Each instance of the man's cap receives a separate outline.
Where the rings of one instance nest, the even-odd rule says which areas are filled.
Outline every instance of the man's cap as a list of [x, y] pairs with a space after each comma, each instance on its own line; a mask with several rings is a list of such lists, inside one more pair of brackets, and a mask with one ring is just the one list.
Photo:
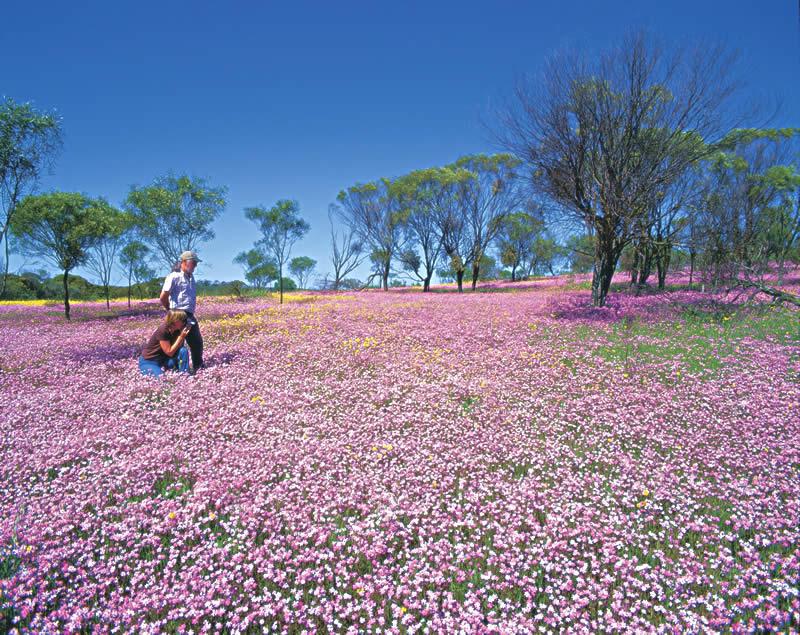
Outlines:
[[180, 261], [187, 261], [191, 260], [197, 262], [201, 262], [195, 251], [184, 251], [180, 256]]

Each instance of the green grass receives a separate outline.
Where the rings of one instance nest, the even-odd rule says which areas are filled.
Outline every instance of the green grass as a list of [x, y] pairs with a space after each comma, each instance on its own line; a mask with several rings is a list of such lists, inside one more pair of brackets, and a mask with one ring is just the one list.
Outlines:
[[[735, 357], [739, 346], [748, 339], [765, 340], [788, 346], [800, 344], [800, 323], [794, 310], [773, 305], [759, 307], [713, 307], [704, 309], [693, 307], [685, 309], [678, 320], [649, 324], [634, 320], [621, 321], [613, 325], [605, 335], [603, 343], [594, 350], [595, 354], [605, 360], [626, 366], [659, 363], [673, 360], [681, 363], [687, 371], [702, 378], [714, 377], [724, 365], [726, 357]], [[575, 336], [583, 337], [586, 327], [579, 327]]]

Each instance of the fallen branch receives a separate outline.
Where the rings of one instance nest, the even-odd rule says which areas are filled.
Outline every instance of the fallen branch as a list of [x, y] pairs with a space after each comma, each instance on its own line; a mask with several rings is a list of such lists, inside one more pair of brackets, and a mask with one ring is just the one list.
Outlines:
[[758, 292], [763, 293], [773, 298], [775, 302], [780, 303], [787, 302], [796, 306], [800, 307], [800, 297], [763, 284], [762, 283], [746, 280], [737, 280], [736, 284], [730, 288], [754, 289]]

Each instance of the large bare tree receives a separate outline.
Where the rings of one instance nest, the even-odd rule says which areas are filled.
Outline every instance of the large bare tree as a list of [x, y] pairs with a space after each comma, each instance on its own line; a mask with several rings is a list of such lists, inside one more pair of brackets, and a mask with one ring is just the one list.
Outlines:
[[329, 207], [328, 216], [331, 227], [331, 248], [332, 252], [331, 261], [333, 269], [333, 280], [331, 285], [334, 290], [338, 290], [347, 276], [360, 266], [365, 257], [363, 245], [353, 230], [349, 225], [345, 225], [342, 231], [337, 230], [337, 225], [341, 224], [339, 220], [344, 212], [337, 206], [332, 203]]
[[540, 82], [520, 81], [514, 99], [501, 114], [501, 142], [527, 164], [534, 188], [552, 200], [558, 217], [573, 220], [589, 229], [594, 237], [592, 304], [603, 307], [621, 251], [641, 227], [644, 218], [653, 213], [653, 201], [683, 175], [688, 168], [710, 155], [732, 125], [726, 115], [737, 85], [729, 74], [735, 57], [719, 47], [701, 46], [666, 52], [644, 34], [635, 34], [604, 54], [590, 58], [581, 54], [562, 55], [548, 61]]

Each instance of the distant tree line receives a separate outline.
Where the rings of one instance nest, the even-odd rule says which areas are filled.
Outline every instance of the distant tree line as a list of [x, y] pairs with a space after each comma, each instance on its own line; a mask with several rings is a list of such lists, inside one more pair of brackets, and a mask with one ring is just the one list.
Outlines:
[[[312, 283], [326, 289], [358, 288], [375, 282], [383, 288], [410, 283], [429, 291], [434, 275], [463, 291], [465, 277], [473, 290], [480, 279], [506, 277], [513, 280], [568, 271], [592, 271], [592, 303], [604, 306], [613, 274], [621, 267], [630, 272], [630, 286], [639, 291], [653, 278], [664, 288], [669, 270], [686, 269], [690, 286], [699, 277], [713, 287], [761, 278], [776, 270], [779, 285], [788, 267], [800, 263], [800, 179], [797, 128], [745, 128], [735, 110], [741, 101], [734, 75], [734, 57], [719, 47], [665, 51], [639, 33], [601, 55], [590, 58], [575, 51], [550, 59], [540, 79], [520, 82], [510, 103], [497, 114], [496, 137], [508, 152], [466, 155], [449, 164], [353, 185], [342, 190], [330, 208], [330, 271]], [[24, 276], [9, 286], [8, 251], [48, 261], [59, 270], [65, 313], [69, 319], [70, 280], [79, 266], [94, 274], [109, 303], [115, 273], [127, 281], [128, 294], [155, 275], [154, 263], [173, 268], [181, 252], [215, 239], [210, 225], [225, 211], [227, 189], [187, 175], [165, 175], [144, 186], [134, 185], [118, 209], [101, 198], [66, 192], [34, 193], [43, 172], [51, 167], [61, 145], [61, 121], [57, 116], [8, 99], [0, 105], [0, 236], [3, 264], [0, 298], [23, 293]], [[281, 199], [271, 207], [256, 205], [243, 210], [261, 233], [252, 248], [235, 256], [251, 289], [277, 288], [282, 303], [284, 289], [311, 286], [318, 262], [305, 256], [291, 257], [293, 248], [310, 229], [295, 200]], [[371, 271], [364, 283], [353, 276], [366, 263]]]

